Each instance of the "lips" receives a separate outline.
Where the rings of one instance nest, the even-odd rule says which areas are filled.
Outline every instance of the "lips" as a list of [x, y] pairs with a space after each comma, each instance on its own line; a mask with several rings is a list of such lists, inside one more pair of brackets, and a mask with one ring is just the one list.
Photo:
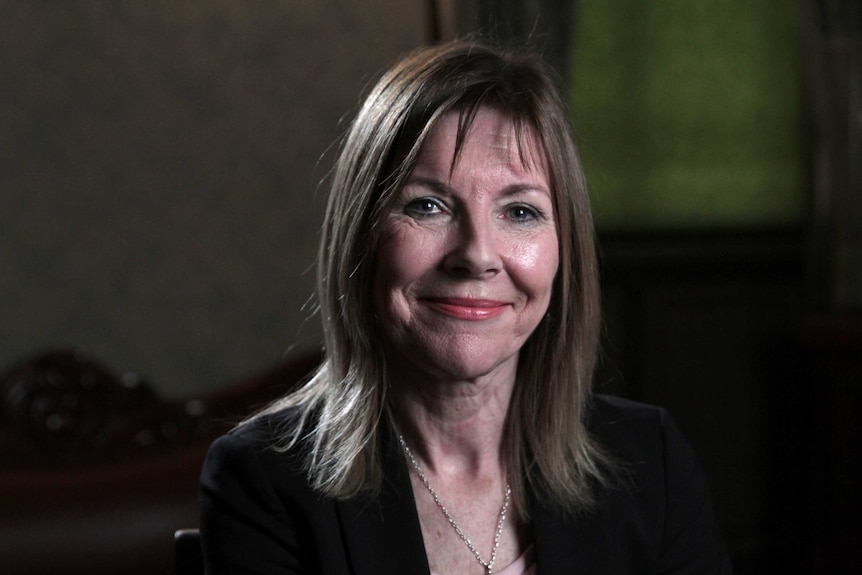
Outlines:
[[445, 315], [458, 319], [472, 321], [478, 321], [491, 319], [503, 313], [510, 305], [506, 302], [494, 300], [467, 298], [427, 298], [423, 300], [426, 305], [432, 309]]

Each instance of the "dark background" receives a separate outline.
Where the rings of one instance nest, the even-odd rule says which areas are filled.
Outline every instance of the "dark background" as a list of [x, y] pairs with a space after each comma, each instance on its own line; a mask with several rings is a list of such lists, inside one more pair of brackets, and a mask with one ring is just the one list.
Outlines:
[[[318, 345], [319, 330], [308, 306], [321, 205], [318, 189], [333, 158], [333, 145], [368, 81], [396, 56], [411, 47], [480, 29], [504, 40], [538, 39], [550, 61], [568, 78], [586, 2], [406, 2], [313, 0], [245, 2], [190, 0], [146, 2], [76, 0], [72, 2], [2, 2], [0, 10], [0, 367], [9, 366], [42, 348], [76, 347], [117, 369], [143, 373], [161, 397], [182, 399], [227, 389], [248, 375]], [[794, 190], [781, 217], [649, 225], [598, 219], [607, 325], [598, 389], [669, 407], [705, 463], [737, 573], [849, 573], [860, 567], [860, 428], [862, 267], [862, 61], [860, 57], [862, 10], [857, 2], [762, 2], [758, 7], [793, 11], [795, 51], [785, 55], [798, 69]], [[626, 166], [626, 157], [603, 158], [611, 166]]]

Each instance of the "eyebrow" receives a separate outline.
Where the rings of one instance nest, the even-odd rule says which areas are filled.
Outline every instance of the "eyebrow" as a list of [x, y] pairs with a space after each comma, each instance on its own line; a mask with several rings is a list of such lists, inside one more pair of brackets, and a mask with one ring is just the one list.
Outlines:
[[[416, 185], [423, 185], [439, 193], [449, 195], [453, 195], [453, 191], [451, 187], [445, 183], [435, 178], [424, 176], [420, 176], [410, 175], [403, 186]], [[502, 196], [510, 196], [522, 193], [526, 193], [535, 192], [551, 196], [551, 192], [548, 187], [525, 182], [515, 182], [504, 187], [502, 191]]]

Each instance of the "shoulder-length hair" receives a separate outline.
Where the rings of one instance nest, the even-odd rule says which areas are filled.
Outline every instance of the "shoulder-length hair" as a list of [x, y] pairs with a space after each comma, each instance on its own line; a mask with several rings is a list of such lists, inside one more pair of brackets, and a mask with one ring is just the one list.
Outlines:
[[527, 130], [538, 138], [552, 191], [559, 245], [559, 264], [548, 313], [521, 350], [518, 375], [506, 426], [506, 453], [510, 483], [521, 513], [526, 516], [526, 493], [529, 488], [570, 509], [583, 508], [592, 502], [590, 482], [604, 482], [603, 455], [586, 431], [584, 417], [596, 358], [600, 326], [600, 307], [593, 225], [585, 182], [563, 99], [555, 76], [537, 55], [499, 50], [476, 42], [462, 41], [419, 49], [400, 60], [382, 76], [369, 93], [345, 137], [335, 164], [319, 249], [317, 295], [325, 339], [325, 361], [306, 385], [269, 407], [270, 414], [291, 407], [301, 420], [284, 426], [281, 448], [303, 441], [309, 480], [319, 492], [340, 499], [378, 490], [382, 481], [380, 458], [381, 429], [387, 420], [387, 368], [378, 338], [372, 290], [381, 219], [414, 166], [425, 139], [440, 117], [452, 110], [461, 114], [456, 148], [461, 147], [477, 111], [488, 105], [510, 118], [520, 140]]

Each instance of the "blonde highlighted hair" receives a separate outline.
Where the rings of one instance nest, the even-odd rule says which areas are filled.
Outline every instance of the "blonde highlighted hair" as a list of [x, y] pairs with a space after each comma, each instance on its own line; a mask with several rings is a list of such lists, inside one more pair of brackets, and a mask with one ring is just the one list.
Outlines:
[[281, 448], [304, 442], [309, 480], [319, 492], [340, 499], [378, 490], [383, 480], [379, 454], [382, 428], [388, 424], [386, 359], [377, 343], [372, 288], [379, 224], [393, 197], [410, 173], [428, 134], [443, 113], [460, 112], [458, 147], [462, 142], [479, 107], [491, 106], [511, 119], [518, 135], [528, 130], [539, 138], [551, 186], [559, 241], [560, 264], [548, 313], [521, 351], [518, 378], [507, 423], [506, 452], [510, 483], [523, 515], [530, 488], [571, 510], [591, 505], [591, 481], [606, 482], [603, 470], [606, 459], [587, 432], [584, 419], [597, 352], [600, 324], [600, 300], [593, 228], [585, 182], [564, 103], [556, 79], [537, 55], [503, 51], [475, 42], [462, 41], [424, 48], [409, 54], [384, 73], [368, 95], [344, 139], [335, 165], [319, 250], [317, 295], [325, 339], [325, 361], [308, 383], [270, 406], [265, 413], [278, 413], [288, 408], [301, 420], [284, 426]]

